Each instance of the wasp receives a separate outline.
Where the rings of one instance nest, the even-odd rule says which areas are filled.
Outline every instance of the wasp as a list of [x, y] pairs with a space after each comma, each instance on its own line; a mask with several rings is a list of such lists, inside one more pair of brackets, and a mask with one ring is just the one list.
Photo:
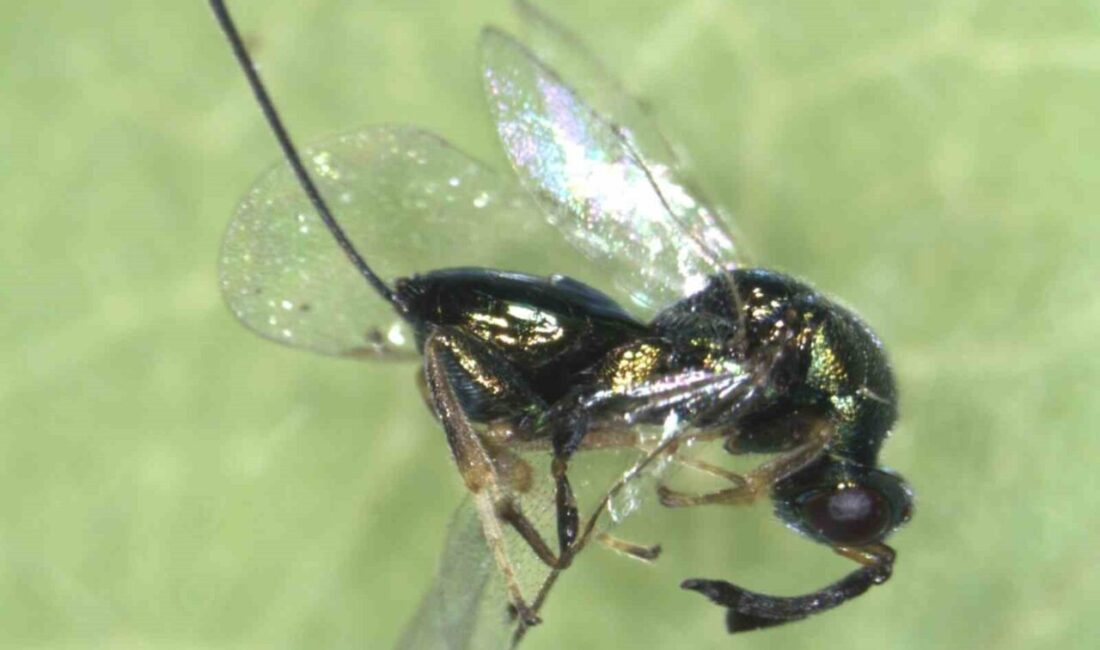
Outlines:
[[[580, 41], [525, 1], [517, 6], [534, 33], [530, 47], [497, 28], [484, 29], [480, 45], [485, 96], [513, 176], [499, 175], [437, 136], [409, 126], [371, 127], [336, 136], [301, 151], [294, 146], [221, 0], [211, 4], [286, 159], [259, 179], [238, 208], [223, 244], [222, 288], [231, 310], [248, 328], [281, 343], [348, 358], [416, 360], [420, 390], [439, 422], [480, 524], [480, 534], [502, 578], [519, 637], [535, 622], [547, 587], [594, 535], [595, 523], [626, 485], [665, 460], [696, 468], [721, 484], [710, 492], [685, 492], [658, 480], [655, 495], [663, 507], [741, 506], [769, 498], [781, 522], [857, 563], [857, 568], [837, 582], [800, 597], [759, 594], [720, 579], [689, 579], [681, 584], [725, 608], [730, 633], [779, 625], [837, 606], [890, 577], [896, 554], [883, 540], [912, 517], [912, 490], [899, 474], [879, 466], [878, 454], [897, 417], [897, 388], [883, 345], [863, 319], [796, 277], [746, 264], [721, 212], [705, 200], [643, 106], [634, 100]], [[642, 459], [621, 476], [590, 515], [582, 518], [570, 466], [580, 451], [618, 447], [641, 449]], [[743, 474], [691, 458], [686, 451], [699, 441], [717, 444], [728, 454], [767, 454], [769, 459]], [[523, 587], [517, 548], [549, 569], [550, 575], [534, 600]], [[553, 523], [551, 532], [530, 516], [532, 485], [548, 481]], [[607, 537], [618, 548], [642, 557], [657, 551]], [[660, 430], [658, 442], [644, 446], [635, 431]], [[466, 566], [454, 562], [443, 568], [459, 584]]]

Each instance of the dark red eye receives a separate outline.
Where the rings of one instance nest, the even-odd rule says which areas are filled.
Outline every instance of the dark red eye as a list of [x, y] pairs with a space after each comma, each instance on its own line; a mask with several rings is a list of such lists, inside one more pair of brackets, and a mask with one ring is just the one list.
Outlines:
[[818, 492], [804, 501], [802, 507], [804, 517], [816, 532], [833, 543], [845, 545], [860, 545], [874, 541], [884, 534], [891, 521], [890, 505], [878, 491], [857, 486], [845, 486], [834, 490]]

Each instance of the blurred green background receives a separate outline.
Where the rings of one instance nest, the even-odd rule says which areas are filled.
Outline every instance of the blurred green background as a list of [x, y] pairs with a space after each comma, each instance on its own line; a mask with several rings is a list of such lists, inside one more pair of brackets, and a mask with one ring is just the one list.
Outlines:
[[[694, 648], [1085, 648], [1100, 638], [1100, 398], [1100, 298], [1100, 3], [986, 0], [817, 2], [555, 1], [550, 11], [592, 43], [632, 89], [651, 102], [667, 132], [690, 152], [710, 193], [730, 208], [756, 259], [802, 276], [858, 308], [892, 349], [903, 392], [903, 419], [884, 455], [920, 492], [916, 519], [894, 539], [901, 558], [893, 581], [834, 613], [784, 629], [728, 638], [719, 611], [675, 586], [683, 576], [707, 575], [782, 594], [817, 587], [849, 566], [782, 528], [763, 506], [752, 511], [657, 512], [639, 521], [643, 536], [665, 542], [666, 556], [652, 569], [593, 550], [566, 576], [526, 647]], [[462, 492], [439, 432], [421, 404], [408, 368], [337, 361], [282, 348], [247, 333], [222, 306], [215, 272], [219, 240], [236, 200], [278, 153], [204, 2], [128, 3], [5, 3], [0, 10], [0, 203], [3, 207], [0, 267], [0, 646], [7, 648], [385, 648], [391, 646], [434, 571], [444, 527]], [[365, 123], [406, 122], [427, 126], [483, 158], [500, 161], [480, 95], [473, 44], [483, 23], [512, 21], [508, 2], [242, 1], [233, 4], [292, 130], [303, 141]]]

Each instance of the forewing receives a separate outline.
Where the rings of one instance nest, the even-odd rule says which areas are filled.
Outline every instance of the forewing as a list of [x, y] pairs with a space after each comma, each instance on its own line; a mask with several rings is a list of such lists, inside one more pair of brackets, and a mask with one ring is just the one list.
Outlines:
[[564, 81], [557, 72], [532, 52], [501, 31], [486, 29], [481, 45], [485, 90], [502, 144], [522, 184], [531, 192], [552, 223], [581, 251], [604, 264], [613, 280], [638, 307], [651, 312], [704, 286], [706, 277], [734, 265], [734, 242], [715, 211], [706, 205], [681, 177], [670, 149], [644, 110], [631, 100], [595, 60], [576, 47], [568, 34], [529, 7], [527, 13], [536, 17], [541, 51], [580, 78], [585, 95]]
[[[572, 90], [606, 120], [628, 133], [643, 159], [674, 170], [678, 181], [683, 183], [688, 192], [702, 205], [701, 192], [685, 178], [685, 166], [661, 132], [647, 107], [628, 93], [617, 78], [597, 55], [578, 37], [533, 4], [524, 0], [516, 0], [515, 5], [522, 22], [523, 41], [543, 64], [567, 82]], [[722, 229], [720, 220], [711, 220], [709, 227]]]
[[[361, 255], [386, 280], [447, 267], [481, 266], [539, 274], [566, 273], [591, 281], [597, 278], [595, 271], [586, 271], [586, 260], [563, 242], [558, 234], [536, 216], [539, 210], [512, 177], [499, 175], [432, 134], [405, 126], [383, 126], [336, 135], [303, 150], [303, 156], [336, 217]], [[414, 357], [412, 334], [387, 303], [374, 292], [340, 250], [299, 186], [289, 166], [283, 162], [262, 175], [239, 205], [223, 242], [220, 270], [223, 293], [233, 312], [245, 325], [269, 339], [327, 354], [371, 357]]]

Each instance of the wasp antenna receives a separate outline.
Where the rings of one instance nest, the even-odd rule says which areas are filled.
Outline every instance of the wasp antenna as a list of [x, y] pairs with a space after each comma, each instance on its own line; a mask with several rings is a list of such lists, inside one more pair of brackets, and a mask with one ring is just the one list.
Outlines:
[[730, 633], [734, 633], [775, 626], [804, 619], [808, 616], [834, 608], [862, 594], [875, 585], [884, 583], [891, 576], [894, 559], [893, 551], [889, 549], [889, 554], [881, 558], [877, 562], [858, 568], [840, 580], [818, 591], [801, 596], [789, 597], [774, 596], [751, 591], [721, 580], [694, 579], [685, 580], [680, 586], [685, 589], [699, 592], [716, 604], [727, 607], [727, 628]]
[[335, 218], [302, 161], [261, 79], [223, 0], [210, 0], [210, 5], [230, 44], [237, 60], [244, 73], [256, 99], [286, 158], [293, 170], [302, 188], [336, 242], [361, 275], [382, 297], [401, 311], [399, 302], [394, 292], [373, 270], [359, 253]]

